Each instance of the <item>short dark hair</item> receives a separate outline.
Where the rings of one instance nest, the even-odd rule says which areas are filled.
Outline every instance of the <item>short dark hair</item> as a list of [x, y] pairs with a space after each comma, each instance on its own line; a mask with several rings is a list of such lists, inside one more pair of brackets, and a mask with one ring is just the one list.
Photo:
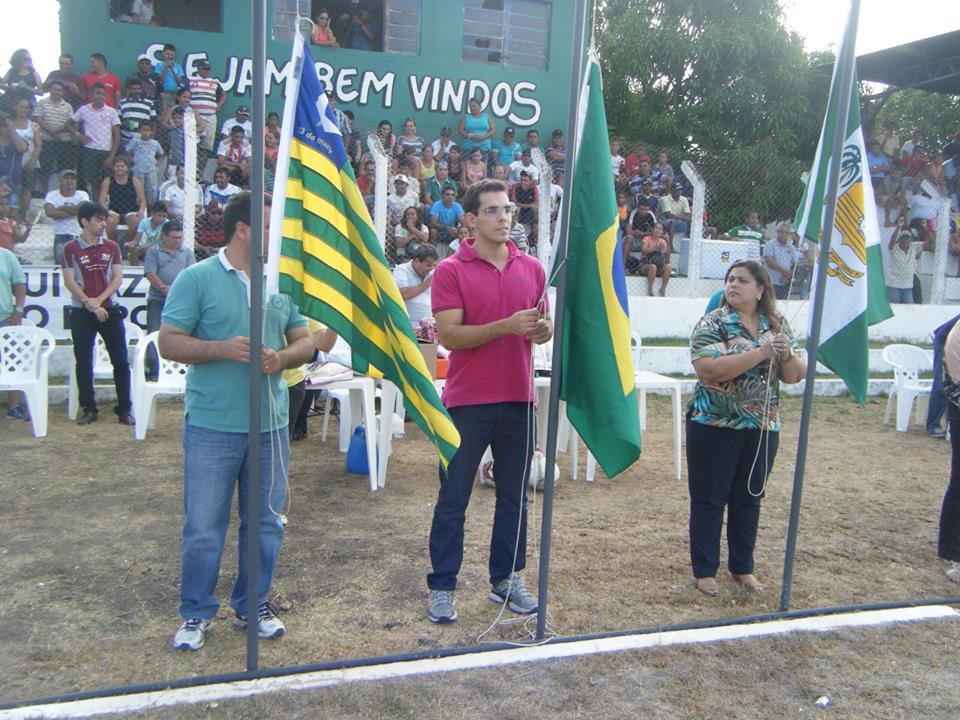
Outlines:
[[138, 129], [141, 129], [145, 127], [153, 128], [155, 127], [153, 121], [149, 120], [141, 120], [138, 124]]
[[491, 179], [484, 179], [470, 186], [465, 195], [462, 206], [465, 213], [478, 214], [480, 207], [480, 197], [482, 194], [499, 192], [507, 193], [507, 188], [506, 184], [499, 180]]
[[128, 79], [126, 84], [128, 91], [131, 86], [137, 86], [142, 87], [142, 82], [137, 78], [133, 77]]
[[230, 130], [230, 134], [232, 134], [236, 132], [241, 132], [239, 133], [245, 134], [245, 131], [242, 125], [233, 125]]
[[95, 217], [101, 217], [105, 218], [109, 216], [109, 210], [98, 203], [87, 202], [83, 202], [78, 206], [77, 213], [77, 218], [82, 226], [83, 221], [88, 221]]
[[68, 53], [61, 53], [58, 58], [58, 60], [64, 58], [66, 58], [72, 61], [74, 61], [74, 59], [72, 55]]
[[[223, 217], [224, 239], [229, 243], [236, 231], [236, 225], [241, 222], [249, 226], [251, 222], [252, 208], [252, 194], [248, 191], [243, 191], [232, 196], [226, 204]], [[267, 208], [271, 205], [271, 195], [264, 195], [264, 203]]]
[[183, 226], [181, 222], [177, 220], [167, 220], [163, 225], [161, 231], [163, 235], [168, 235], [173, 232], [183, 232]]
[[168, 43], [164, 43], [163, 48], [164, 51], [168, 50], [175, 51], [176, 51], [176, 48], [174, 44], [167, 42]]
[[94, 82], [90, 87], [91, 93], [94, 91], [99, 90], [97, 89], [106, 91], [106, 86], [102, 83], [98, 82]]
[[107, 58], [102, 53], [96, 52], [91, 54], [91, 59], [96, 59], [102, 62], [106, 67], [107, 63]]
[[433, 245], [422, 243], [413, 251], [412, 259], [422, 262], [430, 258], [439, 259], [438, 253], [436, 249]]
[[65, 87], [64, 83], [58, 80], [53, 80], [49, 82], [48, 87], [51, 88], [54, 86], [60, 86], [62, 90], [66, 88]]
[[151, 214], [157, 212], [168, 212], [167, 206], [164, 202], [160, 201], [156, 201], [150, 205], [149, 210]]

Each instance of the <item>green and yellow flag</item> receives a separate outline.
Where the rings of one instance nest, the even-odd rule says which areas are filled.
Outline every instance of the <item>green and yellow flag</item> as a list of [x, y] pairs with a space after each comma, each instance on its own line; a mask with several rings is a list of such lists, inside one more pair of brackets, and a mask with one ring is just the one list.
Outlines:
[[606, 474], [612, 477], [630, 466], [641, 454], [641, 438], [632, 354], [628, 304], [615, 190], [609, 162], [609, 144], [599, 62], [592, 49], [587, 64], [580, 105], [583, 116], [573, 179], [567, 263], [566, 292], [562, 309], [563, 334], [561, 399], [567, 402], [567, 416]]
[[[282, 203], [282, 231], [271, 236], [280, 249], [271, 248], [270, 258], [277, 258], [279, 291], [291, 295], [302, 313], [331, 327], [351, 346], [353, 370], [392, 381], [402, 393], [408, 413], [438, 449], [441, 463], [445, 468], [459, 446], [460, 436], [442, 404], [415, 339], [406, 307], [388, 265], [344, 149], [343, 140], [308, 50], [298, 33], [294, 46], [294, 66], [300, 70], [294, 101], [288, 101], [283, 120], [284, 130], [279, 155], [290, 163], [285, 175], [285, 191], [274, 203]], [[278, 176], [278, 191], [284, 185]]]

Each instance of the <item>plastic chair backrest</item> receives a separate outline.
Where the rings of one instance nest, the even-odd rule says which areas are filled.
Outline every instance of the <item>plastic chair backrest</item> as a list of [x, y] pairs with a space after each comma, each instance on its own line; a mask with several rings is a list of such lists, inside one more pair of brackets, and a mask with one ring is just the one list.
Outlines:
[[41, 356], [47, 347], [51, 353], [55, 342], [49, 332], [41, 328], [23, 325], [0, 328], [0, 382], [9, 383], [20, 381], [32, 381], [40, 378]]
[[932, 361], [927, 352], [923, 349], [917, 346], [909, 344], [892, 344], [883, 348], [882, 359], [894, 369], [894, 378], [897, 385], [902, 385], [903, 383], [917, 381], [921, 372], [932, 370]]
[[138, 368], [143, 368], [149, 347], [153, 346], [159, 360], [156, 384], [185, 392], [186, 376], [188, 365], [166, 359], [160, 355], [158, 345], [158, 332], [155, 331], [144, 336], [138, 345]]
[[[95, 340], [94, 355], [94, 373], [112, 373], [112, 364], [105, 344], [101, 336], [98, 333]], [[128, 321], [124, 321], [125, 335], [128, 348], [133, 347], [137, 347], [144, 335], [143, 330], [138, 326]]]

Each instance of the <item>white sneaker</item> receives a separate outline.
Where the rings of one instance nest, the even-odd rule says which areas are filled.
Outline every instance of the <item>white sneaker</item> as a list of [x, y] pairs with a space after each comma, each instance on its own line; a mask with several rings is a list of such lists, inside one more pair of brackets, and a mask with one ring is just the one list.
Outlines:
[[209, 631], [213, 621], [199, 618], [191, 618], [184, 621], [175, 634], [172, 643], [174, 649], [196, 651], [203, 647], [205, 633]]
[[[261, 639], [271, 639], [279, 637], [283, 635], [285, 631], [285, 627], [282, 621], [277, 616], [276, 611], [269, 602], [262, 602], [258, 608], [258, 637]], [[244, 629], [248, 626], [246, 616], [235, 613], [234, 625], [239, 628]]]

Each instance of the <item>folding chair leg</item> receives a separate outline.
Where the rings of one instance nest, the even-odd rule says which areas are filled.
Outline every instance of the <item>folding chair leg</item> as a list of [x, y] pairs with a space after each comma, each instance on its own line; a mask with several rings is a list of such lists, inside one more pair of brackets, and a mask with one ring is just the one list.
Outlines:
[[892, 386], [888, 395], [888, 400], [886, 406], [883, 423], [885, 425], [889, 424], [893, 405], [896, 394], [896, 390], [895, 386]]
[[369, 475], [369, 486], [371, 491], [376, 491], [378, 487], [377, 438], [377, 428], [375, 412], [375, 396], [373, 392], [363, 392], [363, 415], [366, 431], [366, 446]]

